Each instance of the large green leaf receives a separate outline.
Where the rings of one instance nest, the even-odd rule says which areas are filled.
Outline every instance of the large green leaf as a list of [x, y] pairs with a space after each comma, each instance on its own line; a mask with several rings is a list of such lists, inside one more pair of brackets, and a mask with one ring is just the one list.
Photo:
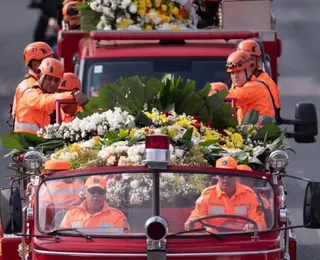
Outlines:
[[279, 135], [281, 132], [280, 128], [274, 123], [266, 123], [268, 124], [264, 124], [262, 128], [259, 129], [257, 133], [253, 138], [253, 139], [258, 140], [265, 140], [263, 139], [269, 140], [269, 139]]
[[246, 115], [242, 121], [241, 124], [243, 125], [247, 125], [251, 124], [254, 125], [258, 123], [259, 119], [259, 111], [255, 110], [250, 110]]
[[14, 149], [22, 151], [26, 149], [25, 148], [20, 142], [16, 134], [11, 134], [9, 135], [1, 135], [2, 145], [7, 148], [12, 150]]

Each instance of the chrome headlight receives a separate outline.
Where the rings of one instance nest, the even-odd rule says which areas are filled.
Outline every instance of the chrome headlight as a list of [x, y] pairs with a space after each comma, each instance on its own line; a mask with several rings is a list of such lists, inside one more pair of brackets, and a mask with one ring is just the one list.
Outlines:
[[28, 172], [36, 172], [40, 170], [43, 164], [43, 159], [41, 153], [35, 150], [30, 150], [32, 151], [28, 151], [24, 156], [24, 160], [23, 163]]
[[277, 171], [281, 171], [281, 170], [285, 169], [288, 164], [289, 160], [288, 154], [284, 151], [280, 150], [275, 150], [277, 151], [272, 152], [269, 157], [269, 163], [271, 167]]

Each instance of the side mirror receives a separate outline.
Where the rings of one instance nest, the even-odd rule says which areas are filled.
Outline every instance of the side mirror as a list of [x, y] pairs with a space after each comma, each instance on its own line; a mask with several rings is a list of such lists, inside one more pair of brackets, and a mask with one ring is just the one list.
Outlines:
[[0, 211], [1, 223], [3, 230], [4, 234], [10, 234], [21, 233], [22, 231], [22, 204], [21, 199], [20, 192], [19, 188], [15, 187], [14, 187], [11, 194], [11, 188], [5, 188], [1, 190], [0, 195]]
[[318, 134], [317, 114], [315, 105], [311, 103], [298, 103], [296, 106], [295, 114], [295, 118], [296, 120], [301, 122], [294, 125], [294, 134], [295, 134], [294, 138], [297, 143], [312, 143], [316, 141], [315, 138]]
[[303, 221], [306, 228], [313, 229], [320, 229], [320, 202], [319, 204], [320, 196], [320, 182], [309, 182], [306, 188], [304, 203], [303, 216]]

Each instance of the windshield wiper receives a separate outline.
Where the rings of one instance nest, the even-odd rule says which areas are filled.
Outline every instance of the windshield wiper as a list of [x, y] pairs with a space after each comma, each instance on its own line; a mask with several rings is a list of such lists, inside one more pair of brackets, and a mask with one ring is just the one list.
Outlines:
[[183, 234], [191, 233], [196, 232], [203, 232], [207, 233], [216, 238], [223, 241], [224, 237], [218, 234], [211, 232], [204, 228], [201, 229], [193, 229], [185, 231], [178, 232], [173, 234], [168, 235], [167, 237], [172, 237], [177, 236]]
[[61, 231], [73, 231], [80, 235], [88, 240], [92, 240], [92, 237], [91, 236], [84, 233], [80, 231], [76, 228], [64, 228], [60, 229], [56, 229], [46, 233], [49, 235], [59, 235], [57, 234]]

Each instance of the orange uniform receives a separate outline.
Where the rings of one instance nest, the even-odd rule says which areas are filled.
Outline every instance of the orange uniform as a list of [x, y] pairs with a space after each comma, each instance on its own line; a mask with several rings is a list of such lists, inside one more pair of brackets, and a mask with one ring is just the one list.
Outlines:
[[[230, 198], [222, 191], [219, 185], [215, 185], [204, 189], [201, 195], [197, 200], [196, 205], [189, 218], [188, 221], [208, 215], [226, 214], [243, 216], [251, 219], [257, 223], [259, 230], [267, 229], [262, 208], [260, 204], [256, 199], [256, 195], [252, 189], [239, 183], [236, 183], [236, 190], [234, 195]], [[217, 226], [222, 226], [240, 230], [249, 222], [238, 219], [217, 218], [215, 219], [210, 219], [203, 221], [209, 224]], [[196, 226], [202, 224], [196, 223]]]
[[124, 214], [120, 211], [116, 209], [109, 207], [107, 203], [105, 202], [102, 210], [92, 215], [87, 212], [86, 205], [86, 200], [80, 206], [72, 209], [67, 212], [59, 228], [100, 228], [98, 227], [105, 228], [120, 228], [124, 231], [130, 229], [127, 219]]
[[37, 83], [37, 75], [30, 69], [23, 79], [21, 80], [16, 89], [12, 106], [12, 114], [13, 118], [15, 117], [17, 108], [17, 104], [18, 104], [23, 94], [27, 89], [32, 87], [33, 86]]
[[[256, 81], [253, 75], [253, 79], [244, 84], [244, 86], [229, 90], [229, 94], [228, 94], [227, 98], [233, 98], [237, 99], [237, 107], [241, 109], [243, 117], [245, 117], [247, 113], [251, 110], [255, 110], [259, 111], [260, 121], [262, 121], [264, 117], [274, 117], [275, 113], [272, 102], [271, 97], [268, 90], [263, 84]], [[241, 122], [243, 118], [239, 118], [239, 113], [238, 118], [239, 122]]]
[[21, 97], [19, 105], [17, 109], [15, 124], [14, 132], [24, 132], [32, 134], [36, 134], [40, 129], [50, 124], [50, 118], [49, 114], [56, 109], [56, 100], [60, 99], [74, 99], [73, 95], [69, 92], [53, 94], [45, 94], [41, 88], [38, 85], [25, 91], [24, 95]]
[[77, 178], [75, 181], [68, 183], [62, 180], [52, 181], [47, 182], [47, 185], [42, 185], [40, 189], [39, 194], [41, 202], [45, 202], [54, 203], [54, 207], [60, 206], [64, 208], [68, 208], [80, 204], [80, 193], [84, 185], [83, 181]]

